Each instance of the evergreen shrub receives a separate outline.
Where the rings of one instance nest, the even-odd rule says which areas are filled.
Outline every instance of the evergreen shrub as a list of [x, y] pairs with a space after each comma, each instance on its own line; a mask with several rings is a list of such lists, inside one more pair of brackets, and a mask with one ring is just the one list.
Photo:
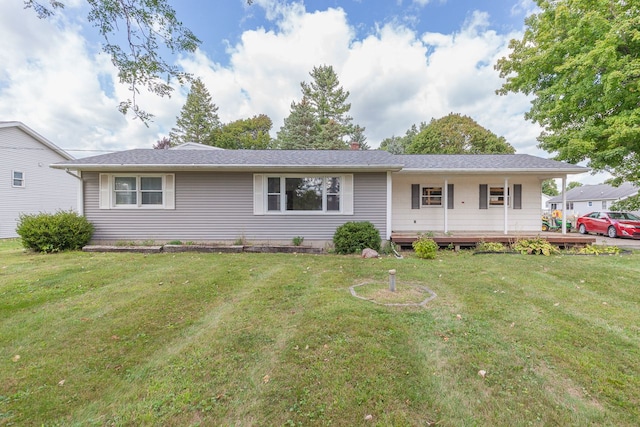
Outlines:
[[21, 214], [16, 231], [21, 238], [24, 247], [30, 249], [40, 252], [57, 252], [67, 250], [76, 250], [80, 249], [87, 244], [90, 240], [94, 230], [93, 225], [84, 217], [71, 210], [69, 211], [59, 211], [53, 214], [49, 213], [29, 214]]
[[360, 252], [366, 248], [370, 248], [380, 252], [381, 242], [380, 233], [370, 221], [356, 222], [351, 221], [339, 226], [333, 236], [333, 242], [335, 247], [335, 251], [340, 254], [348, 254]]

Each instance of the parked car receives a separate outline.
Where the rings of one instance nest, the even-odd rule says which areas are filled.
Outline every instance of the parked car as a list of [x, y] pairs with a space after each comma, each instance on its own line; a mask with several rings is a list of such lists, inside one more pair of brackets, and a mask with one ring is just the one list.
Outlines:
[[624, 237], [640, 239], [640, 217], [628, 212], [592, 212], [577, 218], [577, 226], [578, 230], [581, 234], [594, 233], [606, 235], [613, 238], [618, 237]]

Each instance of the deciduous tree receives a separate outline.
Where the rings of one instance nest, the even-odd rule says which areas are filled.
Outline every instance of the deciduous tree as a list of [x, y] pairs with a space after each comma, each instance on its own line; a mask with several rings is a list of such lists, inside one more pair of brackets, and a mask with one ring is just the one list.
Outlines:
[[171, 146], [171, 142], [169, 138], [167, 137], [163, 137], [163, 138], [157, 141], [153, 146], [154, 149], [169, 149]]
[[503, 137], [499, 137], [492, 132], [482, 127], [470, 117], [452, 113], [440, 119], [434, 119], [415, 136], [405, 151], [410, 154], [483, 154], [514, 153], [515, 149]]
[[231, 122], [222, 126], [219, 131], [214, 133], [215, 136], [212, 145], [227, 149], [266, 149], [270, 148], [271, 138], [269, 134], [272, 126], [272, 121], [268, 116], [261, 114], [248, 119], [242, 119]]
[[559, 195], [559, 191], [555, 179], [547, 179], [542, 182], [542, 193], [548, 196], [555, 196]]
[[556, 158], [574, 163], [588, 160], [590, 167], [597, 171], [609, 171], [615, 178], [615, 183], [626, 181], [640, 183], [640, 5], [637, 1], [619, 0], [536, 0], [540, 11], [526, 18], [526, 28], [522, 39], [510, 41], [510, 55], [499, 60], [495, 67], [506, 80], [498, 93], [520, 92], [532, 96], [531, 107], [525, 117], [542, 125], [543, 131], [539, 137], [540, 147], [555, 154]]
[[[169, 96], [173, 89], [171, 85], [173, 79], [182, 84], [189, 80], [189, 75], [170, 63], [159, 53], [164, 49], [171, 53], [194, 52], [200, 43], [197, 37], [177, 19], [175, 12], [167, 0], [88, 0], [89, 10], [87, 19], [97, 30], [103, 39], [102, 47], [118, 70], [119, 81], [128, 86], [131, 98], [119, 103], [119, 110], [125, 114], [130, 111], [146, 124], [154, 115], [141, 109], [135, 99], [142, 87], [160, 96]], [[41, 1], [33, 0], [24, 0], [25, 8], [32, 8], [40, 18], [48, 18], [54, 15], [56, 10], [64, 9], [66, 1], [50, 0]], [[113, 40], [125, 40], [121, 44]]]

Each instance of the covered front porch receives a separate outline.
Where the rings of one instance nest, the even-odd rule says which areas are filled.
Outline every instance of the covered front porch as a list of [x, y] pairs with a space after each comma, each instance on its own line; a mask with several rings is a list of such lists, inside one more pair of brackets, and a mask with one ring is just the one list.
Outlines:
[[[448, 247], [452, 246], [456, 250], [463, 248], [475, 247], [479, 242], [497, 242], [505, 244], [510, 244], [520, 239], [536, 238], [541, 237], [545, 239], [550, 243], [562, 248], [577, 247], [585, 246], [596, 242], [595, 236], [575, 234], [563, 234], [559, 232], [516, 232], [506, 233], [489, 231], [485, 232], [479, 231], [477, 232], [463, 232], [435, 233], [429, 232], [428, 236], [434, 240], [440, 247]], [[402, 248], [410, 248], [413, 242], [426, 233], [419, 231], [391, 232], [391, 241]]]

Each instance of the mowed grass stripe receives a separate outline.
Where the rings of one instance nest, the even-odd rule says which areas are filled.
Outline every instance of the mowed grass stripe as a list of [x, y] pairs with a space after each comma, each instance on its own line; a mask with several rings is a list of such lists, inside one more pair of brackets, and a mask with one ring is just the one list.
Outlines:
[[[0, 289], [4, 304], [0, 320], [0, 381], [0, 423], [26, 425], [416, 425], [637, 425], [640, 390], [638, 361], [640, 314], [637, 309], [638, 254], [621, 257], [546, 257], [439, 252], [437, 261], [425, 261], [414, 258], [367, 260], [356, 257], [261, 254], [159, 254], [151, 255], [70, 253], [36, 257], [0, 244]], [[425, 285], [439, 295], [424, 308], [383, 307], [351, 297], [348, 286], [365, 282], [386, 283], [389, 269], [397, 269], [399, 282]]]

